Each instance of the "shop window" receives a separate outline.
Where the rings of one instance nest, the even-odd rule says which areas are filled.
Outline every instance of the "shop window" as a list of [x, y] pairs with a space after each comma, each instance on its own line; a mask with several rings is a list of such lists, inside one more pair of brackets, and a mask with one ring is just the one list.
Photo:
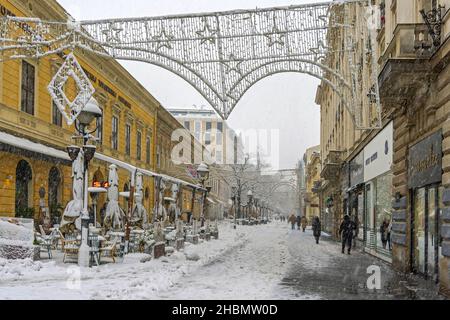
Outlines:
[[22, 73], [21, 96], [21, 111], [25, 112], [29, 114], [34, 115], [35, 98], [35, 67], [26, 61], [22, 61]]
[[15, 211], [17, 217], [28, 218], [33, 218], [33, 201], [32, 178], [32, 171], [30, 166], [26, 160], [20, 160], [16, 168], [16, 181], [15, 204]]

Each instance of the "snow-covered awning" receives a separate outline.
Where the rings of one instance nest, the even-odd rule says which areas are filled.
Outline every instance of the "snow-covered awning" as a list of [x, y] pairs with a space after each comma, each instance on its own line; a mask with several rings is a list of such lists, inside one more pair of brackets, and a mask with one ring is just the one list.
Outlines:
[[[0, 151], [21, 153], [23, 155], [46, 160], [53, 159], [64, 162], [69, 165], [72, 163], [66, 151], [64, 151], [38, 143], [32, 141], [28, 139], [19, 137], [0, 131]], [[158, 174], [149, 170], [137, 167], [130, 164], [96, 152], [94, 157], [99, 160], [112, 164], [115, 164], [117, 167], [122, 168], [132, 173], [139, 172], [150, 177], [160, 177], [166, 181], [186, 186], [195, 189], [205, 191], [201, 186], [190, 183], [186, 181], [162, 174]]]
[[[65, 162], [69, 164], [71, 161], [67, 153], [67, 152], [50, 147], [39, 143], [33, 142], [25, 138], [18, 137], [14, 135], [4, 132], [0, 132], [0, 150], [10, 152], [20, 151], [21, 154], [35, 158], [39, 158], [46, 159], [50, 158]], [[5, 146], [11, 146], [9, 148]]]

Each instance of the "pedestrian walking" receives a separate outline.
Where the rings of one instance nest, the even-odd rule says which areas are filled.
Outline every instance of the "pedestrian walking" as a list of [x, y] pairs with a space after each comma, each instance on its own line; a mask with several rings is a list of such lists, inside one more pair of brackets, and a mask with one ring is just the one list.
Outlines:
[[392, 227], [392, 222], [390, 219], [388, 222], [389, 224], [387, 230], [387, 239], [389, 250], [390, 251], [392, 251], [391, 237]]
[[341, 236], [342, 242], [342, 255], [343, 253], [344, 255], [346, 246], [347, 246], [348, 251], [347, 251], [349, 255], [351, 254], [352, 244], [352, 243], [356, 229], [356, 225], [350, 218], [350, 216], [346, 215], [345, 214], [344, 220], [341, 225], [339, 231], [339, 235]]
[[388, 232], [389, 224], [386, 218], [385, 218], [382, 223], [380, 227], [381, 241], [382, 241], [383, 249], [386, 249], [388, 240]]
[[312, 225], [313, 234], [316, 240], [316, 244], [319, 244], [319, 242], [321, 234], [321, 224], [320, 219], [317, 215], [313, 220]]
[[293, 214], [289, 217], [288, 222], [289, 223], [291, 223], [292, 230], [295, 230], [296, 218], [294, 214]]
[[307, 227], [308, 221], [306, 217], [304, 215], [301, 219], [301, 223], [303, 231], [304, 232], [305, 232]]
[[301, 217], [299, 216], [296, 217], [297, 230], [300, 230], [301, 224]]

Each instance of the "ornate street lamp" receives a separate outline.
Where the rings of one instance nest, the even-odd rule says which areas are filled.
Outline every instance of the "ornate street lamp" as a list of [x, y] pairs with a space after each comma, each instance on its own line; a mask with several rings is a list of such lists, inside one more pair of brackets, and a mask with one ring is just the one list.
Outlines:
[[253, 200], [253, 194], [252, 190], [249, 190], [247, 194], [248, 202], [247, 217], [250, 223], [250, 210], [252, 206]]
[[[81, 218], [82, 223], [81, 224], [82, 240], [80, 249], [78, 262], [80, 266], [89, 266], [89, 246], [88, 241], [89, 221], [90, 219], [88, 209], [88, 191], [88, 170], [89, 162], [94, 158], [96, 147], [91, 145], [87, 145], [92, 133], [93, 133], [98, 129], [97, 127], [92, 131], [88, 131], [88, 127], [94, 119], [101, 118], [102, 116], [102, 111], [99, 107], [97, 101], [93, 98], [91, 98], [79, 115], [75, 123], [75, 127], [78, 132], [83, 138], [83, 146], [82, 148], [84, 160], [84, 201], [83, 210]], [[76, 155], [78, 156], [81, 151], [81, 148], [72, 147], [68, 147], [68, 152], [71, 159]]]
[[69, 156], [72, 161], [75, 161], [77, 158], [81, 150], [81, 148], [77, 146], [70, 146], [66, 148]]
[[198, 167], [197, 172], [200, 179], [202, 183], [203, 188], [204, 187], [205, 181], [209, 179], [209, 174], [210, 172], [208, 167], [205, 163], [201, 163]]
[[[197, 173], [200, 180], [203, 188], [205, 189], [205, 181], [209, 179], [210, 170], [209, 169], [207, 165], [203, 162], [198, 166], [197, 171]], [[202, 212], [202, 225], [203, 227], [203, 222], [205, 215], [205, 208], [207, 205], [207, 198], [208, 194], [211, 189], [212, 188], [208, 188], [205, 192], [204, 190], [204, 196]]]

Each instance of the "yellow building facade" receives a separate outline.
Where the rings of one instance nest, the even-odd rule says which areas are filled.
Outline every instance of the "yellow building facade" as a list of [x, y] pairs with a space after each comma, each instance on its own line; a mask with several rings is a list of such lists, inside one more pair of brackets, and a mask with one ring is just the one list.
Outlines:
[[[62, 56], [55, 55], [37, 60], [9, 61], [0, 63], [0, 132], [3, 136], [0, 142], [0, 216], [29, 215], [33, 209], [36, 216], [41, 206], [39, 191], [45, 190], [44, 202], [47, 207], [58, 205], [64, 207], [72, 198], [71, 186], [72, 182], [70, 161], [63, 156], [59, 156], [67, 146], [80, 143], [72, 139], [76, 129], [67, 125], [54, 105], [46, 88], [64, 60]], [[95, 134], [99, 140], [96, 144], [98, 153], [137, 167], [152, 171], [156, 169], [156, 113], [160, 105], [117, 61], [77, 51], [75, 55], [96, 90], [94, 96], [103, 112], [102, 120], [95, 124], [99, 128]], [[52, 0], [33, 2], [33, 6], [28, 6], [25, 1], [8, 1], [0, 0], [0, 14], [33, 17], [49, 20], [67, 21], [68, 16], [64, 9]], [[107, 181], [109, 167], [111, 163], [94, 159], [90, 164], [90, 183], [96, 180], [100, 182]], [[153, 206], [154, 193], [153, 178], [144, 177], [145, 197], [145, 205], [150, 213]], [[126, 191], [130, 186], [130, 172], [119, 167], [119, 191]], [[76, 94], [74, 81], [68, 81], [64, 89], [69, 99], [73, 99]], [[99, 209], [106, 199], [103, 194], [99, 202]], [[45, 154], [47, 147], [51, 154]]]

